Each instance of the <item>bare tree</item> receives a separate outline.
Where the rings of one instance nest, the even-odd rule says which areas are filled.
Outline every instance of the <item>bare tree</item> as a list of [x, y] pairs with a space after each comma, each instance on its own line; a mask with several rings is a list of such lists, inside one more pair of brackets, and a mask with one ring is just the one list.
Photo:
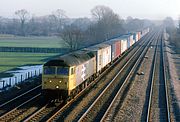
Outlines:
[[3, 29], [2, 28], [2, 24], [3, 26], [2, 21], [2, 17], [0, 15], [0, 34], [1, 34]]
[[[96, 21], [97, 19], [97, 22], [95, 26], [94, 25], [94, 29], [91, 28], [91, 30], [95, 30], [96, 31], [95, 33], [96, 37], [95, 41], [98, 40], [105, 40], [113, 37], [123, 33], [124, 29], [123, 30], [122, 24], [123, 24], [119, 16], [115, 13], [114, 13], [112, 9], [106, 6], [98, 5], [100, 6], [95, 6], [91, 11], [93, 19], [94, 17]], [[94, 34], [93, 32], [92, 34]]]
[[77, 18], [72, 24], [72, 25], [77, 27], [83, 31], [87, 30], [91, 23], [91, 20], [88, 18]]
[[134, 20], [133, 19], [131, 16], [130, 17], [129, 15], [126, 19], [126, 23], [128, 23]]
[[99, 6], [95, 6], [91, 11], [92, 17], [98, 21], [102, 20], [105, 16], [111, 15], [113, 13], [112, 9], [109, 8], [109, 7], [101, 5], [97, 5]]
[[171, 17], [166, 17], [163, 22], [163, 24], [167, 27], [171, 28], [175, 28], [174, 21]]
[[52, 12], [52, 16], [51, 17], [53, 18], [56, 25], [56, 29], [58, 33], [62, 30], [64, 25], [63, 21], [66, 17], [67, 19], [67, 17], [64, 10], [60, 9], [55, 10], [57, 11]]
[[179, 26], [178, 28], [178, 32], [180, 35], [180, 17], [179, 15], [178, 26]]
[[78, 28], [71, 25], [70, 26], [66, 26], [63, 31], [61, 35], [61, 37], [70, 48], [71, 50], [75, 50], [79, 48], [80, 44], [81, 40], [82, 42], [83, 36], [82, 31]]
[[19, 10], [18, 9], [15, 13], [15, 15], [17, 15], [19, 17], [21, 25], [21, 35], [24, 36], [25, 36], [25, 22], [27, 21], [29, 13], [27, 10], [23, 9]]

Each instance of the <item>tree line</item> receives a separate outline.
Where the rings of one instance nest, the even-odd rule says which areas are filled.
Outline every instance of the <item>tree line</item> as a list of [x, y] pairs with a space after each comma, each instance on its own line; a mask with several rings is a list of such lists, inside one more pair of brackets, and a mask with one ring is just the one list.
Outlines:
[[92, 18], [78, 18], [74, 19], [67, 16], [65, 11], [61, 9], [56, 9], [58, 10], [54, 11], [49, 15], [37, 17], [35, 16], [30, 16], [30, 14], [27, 10], [23, 9], [15, 11], [16, 18], [11, 19], [7, 18], [0, 17], [0, 34], [11, 34], [19, 36], [58, 36], [62, 39], [69, 45], [70, 49], [74, 50], [82, 46], [84, 46], [100, 42], [120, 35], [126, 33], [136, 31], [149, 26], [152, 25], [152, 22], [148, 20], [143, 19], [145, 20], [129, 17], [126, 18], [128, 19], [123, 19], [116, 13], [110, 8], [106, 6], [99, 5], [94, 7], [91, 11]]
[[175, 26], [174, 21], [171, 17], [166, 17], [168, 18], [164, 19], [163, 24], [165, 26], [166, 30], [169, 35], [169, 39], [170, 43], [174, 45], [175, 46], [177, 50], [175, 51], [178, 51], [180, 54], [180, 49], [179, 51], [180, 47], [180, 16], [178, 22], [178, 26]]

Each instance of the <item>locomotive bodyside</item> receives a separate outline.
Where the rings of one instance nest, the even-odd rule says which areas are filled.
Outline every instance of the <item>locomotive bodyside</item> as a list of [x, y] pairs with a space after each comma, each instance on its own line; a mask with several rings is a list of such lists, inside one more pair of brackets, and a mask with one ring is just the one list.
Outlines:
[[[82, 52], [78, 52], [72, 53], [68, 55], [63, 56], [56, 60], [52, 60], [46, 63], [43, 68], [42, 83], [42, 92], [44, 96], [48, 99], [66, 99], [71, 96], [73, 96], [80, 90], [78, 89], [82, 89], [81, 87], [84, 87], [84, 85], [82, 86], [83, 82], [87, 80], [90, 77], [96, 72], [96, 68], [95, 55], [92, 53], [85, 53], [84, 51]], [[91, 69], [89, 68], [88, 67], [91, 67]]]

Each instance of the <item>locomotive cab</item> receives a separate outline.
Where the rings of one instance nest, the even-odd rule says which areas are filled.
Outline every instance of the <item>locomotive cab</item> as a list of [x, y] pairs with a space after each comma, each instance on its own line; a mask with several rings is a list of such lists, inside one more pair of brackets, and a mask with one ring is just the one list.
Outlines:
[[[59, 62], [58, 66], [55, 62], [57, 61], [52, 61], [51, 62], [44, 64], [43, 70], [42, 81], [42, 90], [43, 96], [47, 99], [66, 99], [66, 98], [68, 95], [69, 82], [69, 78], [72, 77], [70, 73], [70, 67], [63, 65], [60, 62], [62, 61], [58, 61]], [[52, 65], [53, 64], [55, 65]]]
[[[84, 81], [87, 81], [94, 76], [92, 75], [96, 73], [96, 64], [95, 60], [96, 58], [94, 54], [95, 53], [91, 53], [88, 51], [81, 51], [79, 52], [73, 53], [62, 56], [57, 59], [51, 60], [44, 64], [43, 68], [42, 81], [42, 91], [45, 98], [50, 99], [61, 99], [65, 100], [68, 98], [72, 98], [79, 92], [84, 88], [87, 86], [87, 82]], [[88, 52], [86, 53], [84, 55], [84, 52]]]

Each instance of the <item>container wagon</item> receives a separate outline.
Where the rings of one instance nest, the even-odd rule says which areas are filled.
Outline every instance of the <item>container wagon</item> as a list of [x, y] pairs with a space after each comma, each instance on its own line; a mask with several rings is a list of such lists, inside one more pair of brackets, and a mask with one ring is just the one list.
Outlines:
[[117, 38], [119, 39], [121, 44], [120, 43], [121, 47], [121, 54], [127, 50], [127, 38], [121, 37]]
[[95, 52], [96, 57], [96, 61], [97, 65], [96, 63], [96, 68], [98, 75], [103, 71], [108, 64], [110, 64], [111, 60], [111, 45], [105, 44], [100, 44], [86, 48], [85, 48], [82, 50], [87, 50]]
[[116, 38], [117, 39], [112, 39], [108, 41], [104, 42], [104, 44], [112, 45], [111, 46], [111, 61], [115, 61], [121, 54], [121, 40]]

